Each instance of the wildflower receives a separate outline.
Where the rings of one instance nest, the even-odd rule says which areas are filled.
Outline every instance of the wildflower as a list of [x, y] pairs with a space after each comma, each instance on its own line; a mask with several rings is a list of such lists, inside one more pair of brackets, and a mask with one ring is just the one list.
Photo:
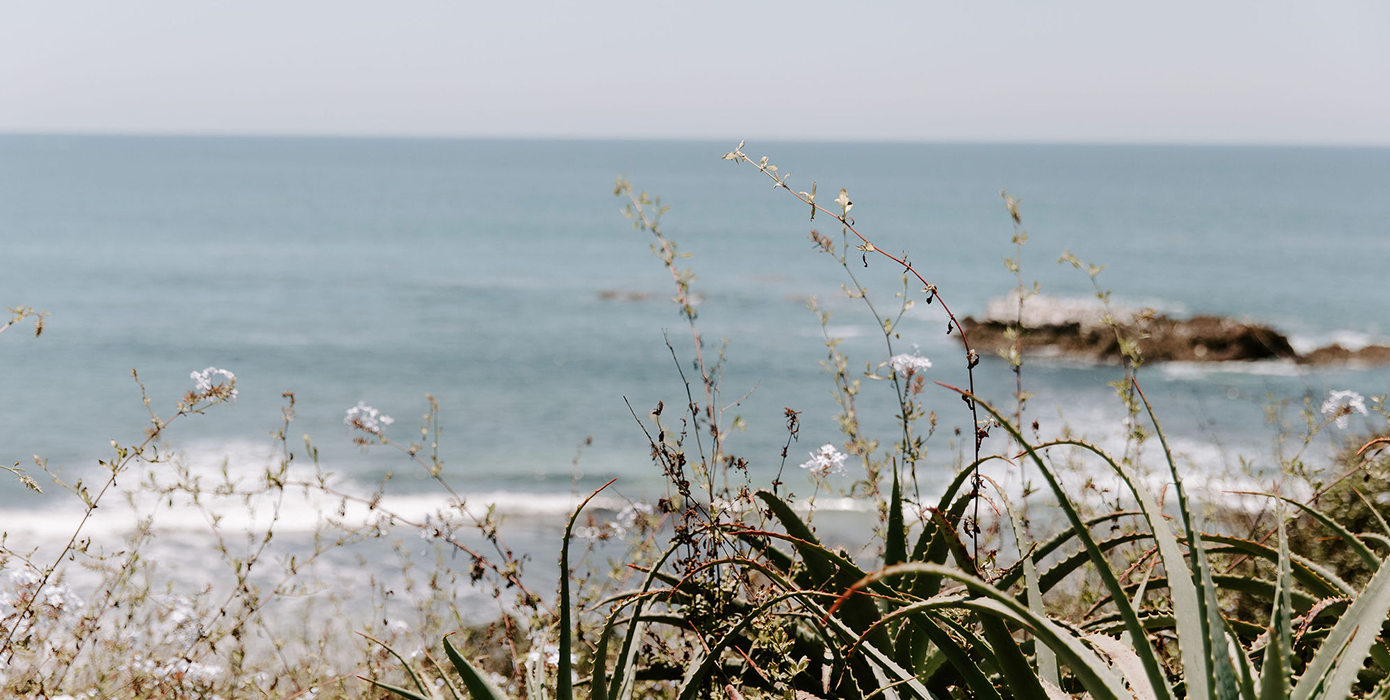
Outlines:
[[800, 468], [809, 470], [813, 475], [823, 478], [831, 474], [846, 474], [844, 463], [846, 459], [846, 455], [838, 450], [831, 444], [827, 443], [821, 447], [819, 451], [810, 453], [811, 459], [801, 464]]
[[639, 522], [645, 522], [653, 513], [653, 509], [650, 505], [638, 503], [634, 503], [628, 505], [618, 512], [616, 519], [616, 524], [624, 530], [629, 530], [635, 528]]
[[345, 425], [379, 435], [383, 425], [391, 425], [395, 420], [388, 415], [381, 414], [377, 409], [367, 405], [363, 401], [359, 401], [357, 405], [348, 409], [344, 421]]
[[40, 582], [41, 578], [38, 574], [28, 569], [22, 569], [10, 573], [10, 581], [12, 585], [21, 588], [28, 588], [36, 585]]
[[71, 608], [80, 608], [83, 604], [82, 599], [74, 593], [70, 587], [65, 584], [60, 583], [49, 588], [45, 593], [45, 603], [58, 611], [62, 611]]
[[898, 375], [905, 377], [909, 377], [916, 373], [925, 371], [933, 366], [929, 358], [918, 356], [914, 350], [914, 354], [899, 354], [890, 358], [889, 363], [893, 371]]
[[[212, 398], [235, 401], [238, 391], [235, 387], [236, 378], [234, 374], [228, 370], [212, 367], [208, 367], [201, 372], [195, 371], [190, 374], [190, 378], [195, 381], [195, 392], [199, 398]], [[225, 378], [225, 382], [214, 384], [213, 379], [217, 374]]]
[[396, 619], [390, 621], [385, 627], [392, 637], [409, 632], [409, 624], [402, 620]]
[[1330, 416], [1336, 416], [1336, 424], [1339, 429], [1347, 429], [1351, 414], [1358, 411], [1363, 415], [1368, 415], [1363, 396], [1354, 391], [1346, 390], [1331, 390], [1321, 407], [1321, 413]]
[[154, 675], [166, 682], [192, 689], [209, 687], [219, 678], [223, 670], [219, 667], [186, 660], [181, 658], [176, 658], [167, 662], [153, 671]]

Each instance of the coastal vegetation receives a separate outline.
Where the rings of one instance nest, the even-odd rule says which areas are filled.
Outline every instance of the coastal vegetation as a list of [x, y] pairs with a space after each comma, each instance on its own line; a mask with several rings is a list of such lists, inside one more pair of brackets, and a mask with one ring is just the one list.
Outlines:
[[[1144, 367], [1155, 361], [1306, 359], [1269, 327], [1225, 319], [1178, 319], [1113, 305], [1099, 267], [1067, 252], [1060, 258], [1095, 284], [1095, 307], [1054, 323], [1036, 320], [1042, 289], [1023, 277], [1027, 236], [1021, 200], [1001, 191], [1001, 226], [1012, 230], [1004, 265], [1015, 284], [999, 310], [983, 322], [957, 315], [927, 269], [857, 226], [848, 190], [798, 190], [769, 158], [749, 158], [742, 142], [723, 159], [772, 182], [791, 216], [808, 216], [808, 244], [843, 274], [845, 292], [882, 333], [873, 357], [851, 357], [817, 299], [807, 304], [823, 332], [824, 374], [837, 402], [839, 437], [802, 439], [801, 412], [785, 408], [785, 443], [775, 469], [737, 450], [739, 395], [725, 395], [725, 347], [702, 334], [696, 275], [662, 221], [670, 207], [621, 178], [612, 192], [668, 274], [684, 329], [665, 340], [681, 392], [654, 406], [631, 406], [634, 435], [644, 441], [668, 489], [651, 502], [597, 509], [609, 484], [579, 499], [556, 542], [559, 578], [537, 580], [491, 507], [470, 500], [440, 454], [438, 403], [430, 396], [414, 433], [364, 401], [346, 409], [343, 423], [361, 450], [393, 450], [446, 497], [447, 504], [423, 519], [391, 510], [388, 479], [369, 492], [352, 491], [320, 464], [313, 439], [291, 437], [297, 399], [287, 392], [275, 437], [280, 452], [261, 474], [203, 473], [184, 463], [169, 443], [170, 426], [213, 412], [239, 395], [234, 372], [212, 367], [190, 373], [191, 388], [161, 411], [132, 371], [150, 420], [140, 439], [113, 443], [99, 481], [66, 480], [37, 456], [33, 468], [5, 467], [34, 492], [42, 471], [82, 506], [69, 541], [56, 553], [6, 539], [0, 552], [8, 577], [0, 624], [0, 671], [7, 696], [58, 698], [408, 697], [413, 699], [846, 698], [1295, 698], [1389, 697], [1390, 529], [1384, 511], [1390, 488], [1390, 416], [1384, 395], [1364, 397], [1353, 388], [1271, 405], [1271, 417], [1284, 417], [1274, 463], [1249, 471], [1263, 491], [1194, 493], [1192, 468], [1175, 457], [1161, 425], [1164, 408], [1144, 394]], [[1044, 432], [1029, 411], [1028, 366], [1038, 349], [1056, 348], [1118, 365], [1113, 397], [1125, 410], [1114, 451], [1068, 431]], [[194, 592], [171, 588], [153, 522], [174, 503], [200, 513], [216, 544], [217, 582]], [[331, 581], [314, 565], [365, 550], [392, 555], [400, 574]], [[141, 520], [120, 547], [93, 540], [91, 523], [123, 497]], [[306, 499], [331, 506], [308, 540], [284, 547], [276, 525]], [[889, 387], [896, 423], [890, 434], [872, 434], [860, 417], [870, 383]], [[869, 504], [867, 523], [832, 526], [815, 502], [835, 495]], [[1375, 426], [1324, 465], [1305, 459], [1314, 441], [1352, 432], [1352, 417]], [[993, 404], [976, 393], [976, 376], [985, 372], [1012, 375], [1012, 400]], [[928, 359], [909, 345], [929, 331], [958, 338], [959, 355]], [[890, 294], [871, 293], [861, 270], [888, 266], [901, 284]], [[440, 556], [418, 562], [399, 540], [425, 539]], [[963, 387], [933, 380], [933, 372], [951, 364], [965, 371]], [[951, 474], [937, 493], [923, 487], [928, 469]], [[36, 316], [40, 333], [44, 317], [26, 307], [12, 310], [13, 324]], [[917, 324], [921, 306], [940, 317]]]

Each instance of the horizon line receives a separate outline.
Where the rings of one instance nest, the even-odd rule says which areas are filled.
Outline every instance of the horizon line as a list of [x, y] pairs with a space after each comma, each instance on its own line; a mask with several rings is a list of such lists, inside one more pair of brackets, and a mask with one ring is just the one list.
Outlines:
[[[387, 140], [411, 141], [499, 141], [720, 143], [746, 139], [725, 139], [701, 136], [526, 134], [400, 133], [345, 132], [341, 133], [278, 131], [188, 131], [122, 130], [105, 131], [89, 130], [56, 130], [0, 129], [0, 137], [69, 137], [253, 139]], [[1073, 146], [1223, 147], [1240, 148], [1318, 148], [1381, 149], [1390, 148], [1390, 139], [1380, 142], [1250, 140], [1114, 139], [1079, 140], [1068, 139], [990, 138], [867, 138], [769, 137], [754, 139], [764, 143], [897, 145]]]

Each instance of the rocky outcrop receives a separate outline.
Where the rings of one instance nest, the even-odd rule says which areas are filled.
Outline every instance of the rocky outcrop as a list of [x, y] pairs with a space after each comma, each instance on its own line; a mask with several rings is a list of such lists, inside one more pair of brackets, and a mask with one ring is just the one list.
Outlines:
[[[1390, 347], [1373, 345], [1351, 350], [1336, 344], [1299, 355], [1286, 336], [1269, 326], [1217, 316], [1198, 316], [1183, 319], [1150, 312], [1136, 314], [1127, 310], [1115, 312], [1121, 319], [1120, 336], [1137, 339], [1142, 357], [1147, 361], [1218, 362], [1289, 360], [1310, 365], [1371, 365], [1390, 364]], [[1105, 309], [1092, 302], [1036, 297], [1024, 304], [1022, 345], [1025, 354], [1055, 355], [1103, 363], [1119, 363], [1122, 356], [1115, 328], [1107, 324]], [[1018, 319], [1017, 296], [991, 302], [984, 320], [961, 318], [961, 325], [972, 346], [984, 356], [997, 355], [999, 351], [1009, 352], [1016, 344], [1007, 331]]]
[[[1269, 327], [1212, 316], [1200, 316], [1189, 319], [1178, 319], [1156, 315], [1152, 319], [1121, 327], [1121, 334], [1131, 338], [1138, 337], [1140, 352], [1146, 361], [1174, 361], [1217, 362], [1299, 358], [1286, 337]], [[1028, 327], [1023, 335], [1023, 352], [1037, 351], [1100, 362], [1118, 362], [1121, 358], [1119, 342], [1113, 327], [1072, 322]], [[1015, 342], [1006, 335], [1007, 323], [995, 320], [978, 321], [967, 317], [961, 323], [973, 346], [983, 354], [993, 354], [996, 350], [1013, 348]]]
[[1350, 350], [1338, 344], [1333, 344], [1310, 352], [1300, 357], [1299, 361], [1306, 364], [1315, 365], [1381, 365], [1390, 364], [1390, 347], [1379, 345], [1368, 345], [1355, 350]]

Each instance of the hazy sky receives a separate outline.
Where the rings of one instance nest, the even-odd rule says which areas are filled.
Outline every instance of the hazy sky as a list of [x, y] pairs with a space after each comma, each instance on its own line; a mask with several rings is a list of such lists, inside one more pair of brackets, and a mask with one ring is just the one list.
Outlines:
[[660, 2], [258, 1], [6, 1], [0, 4], [0, 131], [618, 137], [749, 139], [1321, 143], [1390, 145], [1390, 3], [1383, 0], [1298, 2], [1201, 1], [1127, 2]]

